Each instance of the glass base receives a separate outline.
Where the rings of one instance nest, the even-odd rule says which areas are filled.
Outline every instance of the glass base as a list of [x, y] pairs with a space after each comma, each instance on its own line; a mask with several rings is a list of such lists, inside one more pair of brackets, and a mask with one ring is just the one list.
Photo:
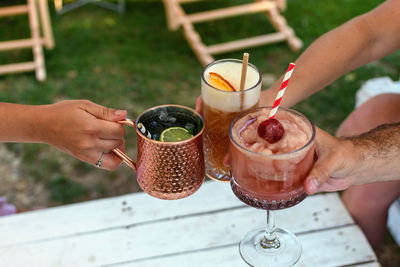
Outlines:
[[231, 177], [230, 172], [225, 172], [224, 170], [220, 169], [214, 170], [216, 169], [212, 169], [206, 165], [206, 170], [205, 174], [207, 175], [205, 176], [213, 180], [221, 182], [230, 182]]
[[277, 228], [275, 229], [275, 233], [277, 240], [273, 242], [274, 246], [265, 247], [262, 242], [264, 238], [265, 228], [260, 228], [249, 232], [246, 235], [240, 242], [239, 247], [240, 254], [244, 261], [251, 266], [257, 267], [261, 266], [266, 267], [278, 266], [280, 267], [293, 266], [300, 258], [302, 251], [301, 245], [297, 238], [291, 233], [283, 229]]

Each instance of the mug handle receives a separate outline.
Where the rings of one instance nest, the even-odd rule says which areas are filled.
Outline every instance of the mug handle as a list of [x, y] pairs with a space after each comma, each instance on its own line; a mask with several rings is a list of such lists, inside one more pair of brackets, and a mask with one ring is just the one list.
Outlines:
[[[113, 149], [112, 152], [123, 161], [123, 162], [136, 171], [136, 163], [123, 152], [119, 149], [115, 148], [117, 149]], [[130, 126], [134, 128], [135, 128], [135, 124], [132, 120], [128, 119], [123, 119], [125, 120], [118, 121], [118, 123]]]

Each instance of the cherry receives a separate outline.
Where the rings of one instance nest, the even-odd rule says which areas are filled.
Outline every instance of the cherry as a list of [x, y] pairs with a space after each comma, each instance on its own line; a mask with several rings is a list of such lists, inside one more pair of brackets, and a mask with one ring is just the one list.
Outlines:
[[268, 119], [260, 123], [258, 127], [258, 135], [265, 140], [271, 144], [276, 142], [280, 140], [282, 137], [284, 133], [284, 129], [282, 125], [278, 120], [273, 118], [274, 119]]

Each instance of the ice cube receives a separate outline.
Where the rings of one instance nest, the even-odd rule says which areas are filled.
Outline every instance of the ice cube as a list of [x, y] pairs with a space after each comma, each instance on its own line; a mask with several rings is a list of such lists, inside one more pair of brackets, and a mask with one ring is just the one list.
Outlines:
[[162, 121], [167, 121], [168, 119], [168, 112], [167, 112], [163, 110], [161, 110], [159, 115], [159, 119]]
[[187, 122], [185, 126], [186, 129], [192, 134], [194, 134], [195, 125], [193, 123], [189, 122]]

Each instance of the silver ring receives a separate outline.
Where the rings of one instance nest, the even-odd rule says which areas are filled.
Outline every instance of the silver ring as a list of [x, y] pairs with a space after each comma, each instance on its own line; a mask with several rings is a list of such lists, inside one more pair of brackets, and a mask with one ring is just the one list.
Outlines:
[[99, 160], [97, 161], [95, 165], [96, 167], [100, 168], [103, 162], [102, 160], [105, 153], [103, 151], [102, 153]]

